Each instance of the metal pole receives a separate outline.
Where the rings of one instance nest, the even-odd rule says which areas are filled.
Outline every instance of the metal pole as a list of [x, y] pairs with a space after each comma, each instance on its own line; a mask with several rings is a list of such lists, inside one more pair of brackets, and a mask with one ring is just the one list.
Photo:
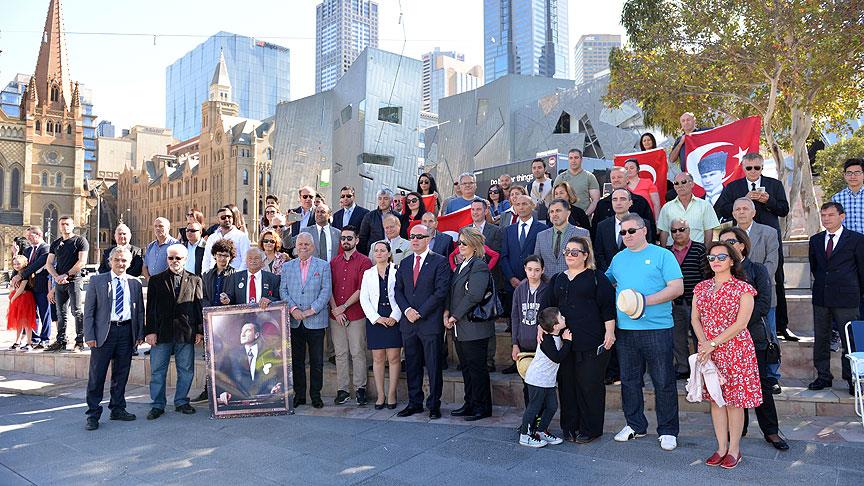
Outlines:
[[96, 254], [95, 258], [98, 260], [101, 256], [100, 245], [100, 227], [101, 205], [101, 193], [98, 189], [96, 192], [97, 198], [97, 204], [96, 227]]

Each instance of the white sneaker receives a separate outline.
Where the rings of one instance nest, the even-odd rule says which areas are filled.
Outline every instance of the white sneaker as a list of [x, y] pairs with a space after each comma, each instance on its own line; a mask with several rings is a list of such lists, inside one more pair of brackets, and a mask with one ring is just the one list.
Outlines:
[[537, 432], [539, 439], [546, 442], [550, 445], [558, 445], [563, 443], [563, 439], [560, 438], [551, 434], [547, 431]]
[[525, 434], [520, 434], [519, 444], [523, 446], [534, 448], [540, 448], [546, 446], [547, 442], [544, 440], [539, 440], [531, 435]]
[[615, 435], [614, 440], [618, 442], [626, 442], [638, 438], [643, 437], [647, 434], [638, 434], [629, 426], [625, 426], [619, 433]]
[[671, 451], [677, 448], [677, 437], [670, 435], [661, 435], [658, 439], [660, 443], [661, 449], [668, 451]]

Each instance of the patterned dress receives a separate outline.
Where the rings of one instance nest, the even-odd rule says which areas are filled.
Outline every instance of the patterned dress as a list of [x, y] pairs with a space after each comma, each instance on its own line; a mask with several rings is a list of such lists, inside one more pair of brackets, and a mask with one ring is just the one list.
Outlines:
[[[726, 381], [721, 387], [724, 398], [729, 405], [741, 408], [754, 408], [763, 403], [757, 363], [753, 342], [749, 331], [745, 328], [729, 341], [718, 345], [710, 357]], [[714, 293], [714, 280], [710, 279], [700, 282], [694, 289], [695, 302], [706, 337], [709, 341], [716, 338], [735, 322], [739, 310], [740, 296], [745, 293], [756, 295], [756, 290], [746, 282], [733, 278], [723, 284], [721, 288]], [[711, 399], [706, 390], [703, 394], [703, 399]]]

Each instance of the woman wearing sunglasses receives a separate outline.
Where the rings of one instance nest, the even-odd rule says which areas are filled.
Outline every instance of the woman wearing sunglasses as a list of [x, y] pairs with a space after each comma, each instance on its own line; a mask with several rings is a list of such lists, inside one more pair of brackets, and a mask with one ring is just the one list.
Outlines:
[[279, 213], [279, 207], [273, 204], [269, 204], [265, 207], [263, 216], [261, 217], [260, 226], [262, 230], [271, 226], [271, 218]]
[[422, 196], [435, 195], [435, 208], [427, 208], [427, 211], [431, 211], [437, 214], [440, 212], [441, 204], [441, 197], [437, 190], [437, 184], [433, 176], [428, 173], [424, 173], [419, 176], [417, 186], [416, 192]]
[[492, 184], [487, 193], [487, 199], [489, 202], [489, 208], [491, 219], [493, 224], [498, 224], [502, 213], [508, 210], [511, 206], [509, 201], [504, 196], [503, 191], [499, 184]]
[[[754, 297], [757, 292], [746, 280], [739, 254], [731, 244], [726, 242], [713, 242], [708, 245], [705, 274], [710, 278], [699, 283], [694, 289], [692, 312], [692, 325], [699, 342], [697, 359], [702, 363], [712, 360], [721, 375], [721, 390], [725, 406], [720, 406], [711, 399], [711, 414], [718, 446], [716, 452], [705, 461], [707, 466], [719, 466], [726, 469], [734, 468], [742, 459], [740, 444], [744, 420], [744, 409], [758, 407], [763, 402], [753, 341], [747, 327], [754, 308]], [[710, 399], [709, 393], [703, 393], [703, 398]]]
[[549, 290], [545, 295], [540, 308], [558, 307], [572, 335], [571, 351], [559, 368], [560, 421], [564, 439], [584, 445], [603, 435], [606, 391], [604, 381], [610, 355], [608, 351], [615, 341], [615, 291], [607, 277], [602, 273], [596, 271], [590, 240], [584, 237], [572, 237], [563, 251], [567, 268], [564, 272], [558, 273], [552, 277]]
[[418, 192], [409, 192], [404, 198], [404, 211], [401, 211], [400, 220], [400, 236], [406, 239], [408, 238], [411, 224], [412, 221], [420, 221], [423, 215], [427, 210], [421, 196]]
[[259, 248], [265, 252], [265, 268], [272, 273], [277, 275], [281, 275], [281, 270], [284, 263], [290, 260], [290, 256], [286, 253], [280, 251], [282, 243], [279, 232], [274, 229], [265, 229], [259, 237], [258, 244]]

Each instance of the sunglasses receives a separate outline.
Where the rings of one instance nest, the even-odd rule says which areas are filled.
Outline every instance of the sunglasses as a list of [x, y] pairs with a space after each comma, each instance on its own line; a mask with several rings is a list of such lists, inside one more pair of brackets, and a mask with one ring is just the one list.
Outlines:
[[340, 239], [340, 241], [353, 241], [355, 237], [353, 236], [341, 236]]
[[583, 250], [579, 249], [564, 249], [563, 251], [563, 255], [566, 256], [576, 257], [581, 253], [588, 254], [588, 251]]
[[714, 262], [716, 260], [721, 262], [725, 262], [728, 258], [730, 258], [728, 254], [720, 253], [722, 254], [712, 255], [706, 255], [706, 259], [710, 262]]
[[619, 236], [624, 236], [628, 234], [632, 235], [634, 234], [642, 228], [631, 228], [629, 229], [623, 229], [619, 231]]
[[499, 194], [500, 192], [499, 190], [495, 189], [489, 191], [490, 194]]
[[200, 231], [199, 229], [195, 229], [187, 228], [186, 231], [188, 233], [195, 233]]
[[340, 194], [340, 199], [346, 199], [351, 198], [354, 196], [351, 194], [342, 194], [341, 196]]
[[428, 238], [428, 235], [417, 234], [413, 234], [409, 236], [410, 241], [411, 240], [420, 240]]
[[685, 185], [689, 183], [691, 181], [676, 181], [672, 183], [674, 186]]
[[737, 239], [733, 238], [729, 238], [731, 239], [721, 240], [725, 243], [731, 244], [732, 245], [740, 243]]
[[421, 184], [428, 184], [431, 182], [428, 180], [422, 179], [418, 182]]
[[222, 220], [233, 219], [233, 216], [231, 215], [223, 215], [219, 217]]
[[762, 166], [746, 166], [745, 169], [747, 171], [757, 170], [761, 170], [762, 168]]
[[271, 227], [274, 229], [281, 229], [285, 227], [285, 225], [272, 225]]
[[460, 240], [455, 243], [459, 246], [469, 246], [469, 244], [467, 242]]
[[300, 198], [305, 199], [313, 199], [314, 196], [307, 194], [305, 194], [300, 196], [302, 197]]
[[410, 199], [406, 199], [407, 203], [411, 204], [419, 202], [419, 199], [415, 198], [408, 198]]
[[183, 260], [184, 257], [178, 256], [168, 256], [167, 259], [169, 261], [178, 261]]
[[194, 213], [190, 212], [185, 215], [188, 217], [193, 217], [194, 215]]
[[275, 244], [275, 240], [270, 239], [266, 239], [261, 241], [263, 242], [261, 243], [266, 244]]
[[673, 234], [680, 232], [682, 232], [682, 233], [690, 229], [687, 227], [683, 227], [681, 228], [674, 228], [670, 229], [670, 232]]

